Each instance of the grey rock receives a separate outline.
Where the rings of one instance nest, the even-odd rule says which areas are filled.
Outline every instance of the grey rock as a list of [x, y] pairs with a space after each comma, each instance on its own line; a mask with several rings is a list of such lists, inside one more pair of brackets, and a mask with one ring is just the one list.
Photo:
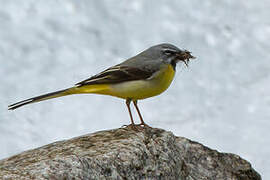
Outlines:
[[184, 179], [188, 180], [209, 179], [231, 179], [240, 180], [253, 179], [251, 180], [261, 179], [260, 175], [252, 168], [249, 162], [236, 155], [227, 153], [221, 153], [204, 146], [201, 144], [182, 137], [176, 137], [170, 132], [161, 129], [151, 128], [144, 128], [137, 131], [131, 129], [127, 127], [93, 133], [67, 140], [56, 142], [36, 149], [30, 150], [0, 161], [0, 179]]

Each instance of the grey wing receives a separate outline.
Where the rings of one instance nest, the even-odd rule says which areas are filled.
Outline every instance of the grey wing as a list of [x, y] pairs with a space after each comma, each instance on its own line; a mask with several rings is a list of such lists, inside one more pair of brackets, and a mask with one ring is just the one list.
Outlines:
[[123, 65], [120, 64], [107, 69], [104, 71], [87, 79], [76, 84], [77, 87], [84, 86], [82, 85], [102, 84], [110, 84], [119, 83], [127, 81], [136, 80], [146, 79], [152, 76], [152, 75], [155, 71], [152, 70], [133, 67], [131, 67]]

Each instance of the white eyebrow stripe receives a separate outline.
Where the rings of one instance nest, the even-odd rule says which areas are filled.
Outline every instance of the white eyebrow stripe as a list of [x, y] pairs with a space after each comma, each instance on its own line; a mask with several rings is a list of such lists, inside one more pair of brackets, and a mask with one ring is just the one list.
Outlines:
[[165, 51], [178, 52], [176, 50], [167, 48], [162, 50]]

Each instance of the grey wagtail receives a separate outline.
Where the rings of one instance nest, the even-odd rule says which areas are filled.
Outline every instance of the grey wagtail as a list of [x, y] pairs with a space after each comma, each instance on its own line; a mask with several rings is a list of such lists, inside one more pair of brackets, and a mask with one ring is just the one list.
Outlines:
[[139, 100], [159, 95], [167, 89], [173, 80], [177, 63], [181, 61], [187, 66], [188, 66], [189, 59], [195, 59], [188, 50], [182, 50], [171, 44], [163, 44], [155, 45], [117, 65], [111, 67], [102, 72], [76, 84], [70, 88], [50, 93], [24, 100], [8, 106], [9, 110], [13, 110], [24, 105], [50, 99], [73, 94], [91, 93], [98, 94], [109, 95], [125, 99], [131, 121], [131, 126], [135, 125], [130, 108], [130, 104], [132, 100], [141, 121], [140, 125], [147, 126], [144, 121], [137, 105], [137, 100]]

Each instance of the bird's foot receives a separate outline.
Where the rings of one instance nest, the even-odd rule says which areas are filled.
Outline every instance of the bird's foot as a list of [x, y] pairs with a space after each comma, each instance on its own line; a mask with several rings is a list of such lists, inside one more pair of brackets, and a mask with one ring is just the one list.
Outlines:
[[137, 124], [142, 127], [151, 128], [150, 126], [143, 122], [144, 123]]
[[144, 128], [142, 127], [138, 124], [130, 124], [128, 125], [123, 125], [122, 128], [133, 129], [131, 130], [140, 131]]
[[141, 131], [145, 129], [146, 128], [152, 128], [150, 126], [144, 123], [139, 123], [141, 124], [135, 124], [123, 125], [122, 128], [132, 129], [133, 130], [137, 131]]

